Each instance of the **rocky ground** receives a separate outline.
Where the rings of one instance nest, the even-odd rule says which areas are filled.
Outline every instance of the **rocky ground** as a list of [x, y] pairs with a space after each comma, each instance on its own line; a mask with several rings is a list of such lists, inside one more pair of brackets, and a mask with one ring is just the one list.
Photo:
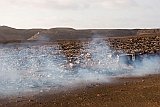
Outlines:
[[[94, 83], [84, 84], [86, 83], [79, 84], [77, 88], [71, 86], [69, 87], [60, 87], [64, 90], [59, 90], [55, 91], [51, 90], [47, 92], [40, 91], [40, 94], [31, 94], [31, 93], [23, 95], [4, 97], [0, 99], [0, 107], [108, 107], [118, 107], [116, 106], [123, 107], [160, 107], [160, 74], [152, 74], [154, 75], [149, 75], [138, 77], [123, 77], [117, 78], [119, 77], [113, 78], [113, 83]], [[60, 40], [56, 41], [60, 47], [61, 52], [67, 57], [67, 64], [73, 63], [74, 59], [72, 58], [78, 57], [82, 54], [90, 60], [90, 54], [82, 50], [87, 49], [88, 45], [88, 41], [92, 41], [95, 39], [100, 39], [97, 44], [101, 45], [101, 41], [105, 41], [106, 45], [111, 48], [111, 51], [123, 51], [127, 53], [132, 54], [135, 52], [144, 53], [152, 53], [156, 50], [160, 50], [160, 40], [159, 29], [153, 30], [128, 30], [125, 32], [121, 30], [83, 30], [81, 35], [78, 36], [84, 36], [89, 33], [88, 39], [68, 40]], [[46, 31], [44, 30], [28, 30], [30, 35], [28, 35], [25, 31], [26, 37], [20, 36], [18, 40], [26, 40], [32, 42], [31, 40], [40, 40], [45, 38], [38, 35], [42, 34], [46, 34], [50, 37], [52, 37], [54, 33], [58, 36], [62, 37], [65, 33], [58, 29], [51, 29]], [[11, 37], [4, 37], [7, 35], [13, 34], [12, 31], [6, 32], [7, 27], [3, 27], [1, 34], [2, 35], [0, 39], [4, 41], [9, 40], [9, 42]], [[76, 31], [73, 29], [65, 29], [66, 34], [71, 34], [70, 39], [73, 39], [75, 34], [80, 34], [81, 31]], [[15, 35], [19, 34], [19, 35], [23, 34], [24, 30], [20, 30], [12, 29], [12, 30], [16, 31]], [[99, 37], [89, 38], [94, 34], [98, 33], [102, 36]], [[117, 37], [107, 37], [103, 36], [108, 34], [112, 36], [115, 32]], [[37, 35], [37, 31], [40, 32]], [[85, 46], [85, 49], [82, 48]], [[48, 42], [53, 40], [49, 40]], [[40, 43], [42, 42], [37, 42]]]
[[[43, 91], [38, 94], [32, 94], [30, 93], [25, 95], [21, 95], [3, 98], [0, 99], [0, 107], [118, 107], [116, 106], [123, 107], [156, 107], [160, 106], [160, 77], [159, 73], [154, 75], [148, 75], [141, 77], [128, 77], [114, 78], [112, 83], [96, 83], [84, 84], [80, 84], [78, 88], [66, 87], [60, 87], [64, 90], [56, 91], [51, 90], [47, 92], [43, 92]], [[68, 62], [71, 57], [75, 57], [79, 55], [81, 52], [80, 50], [82, 46], [82, 42], [81, 41], [77, 42], [73, 41], [60, 41], [62, 42], [58, 42], [60, 46], [63, 51], [64, 55], [68, 57]], [[77, 51], [72, 51], [75, 50]]]
[[0, 102], [0, 107], [159, 107], [160, 105], [160, 84], [159, 86], [160, 80], [160, 75], [146, 75], [148, 76], [140, 77], [136, 77], [120, 78], [116, 78], [112, 84], [99, 84], [94, 83], [89, 85], [85, 85], [82, 87], [78, 88], [74, 90], [66, 91], [65, 90], [57, 93], [55, 92], [42, 93], [38, 95], [31, 95], [12, 98], [1, 99]]

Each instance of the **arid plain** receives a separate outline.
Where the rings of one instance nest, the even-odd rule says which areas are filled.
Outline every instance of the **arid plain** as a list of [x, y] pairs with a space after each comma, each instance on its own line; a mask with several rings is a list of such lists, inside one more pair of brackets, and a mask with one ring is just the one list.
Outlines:
[[[156, 69], [156, 72], [148, 71], [150, 72], [146, 73], [144, 68], [144, 74], [140, 75], [118, 76], [113, 76], [111, 79], [112, 82], [91, 82], [86, 84], [82, 82], [83, 83], [76, 83], [80, 86], [77, 88], [70, 86], [66, 86], [58, 87], [62, 89], [57, 89], [57, 91], [51, 89], [46, 92], [41, 91], [37, 94], [32, 94], [30, 93], [18, 96], [4, 97], [0, 99], [0, 106], [3, 107], [118, 107], [160, 107], [160, 77], [159, 73], [160, 69]], [[77, 30], [70, 28], [64, 28], [42, 29], [17, 29], [11, 28], [4, 26], [0, 26], [0, 36], [1, 48], [6, 45], [13, 47], [14, 44], [29, 44], [33, 45], [35, 42], [37, 46], [38, 45], [47, 44], [58, 43], [62, 52], [67, 59], [67, 64], [68, 69], [74, 70], [78, 67], [88, 68], [92, 65], [83, 65], [83, 67], [81, 63], [74, 63], [73, 57], [78, 57], [83, 54], [88, 55], [85, 51], [84, 45], [88, 46], [88, 42], [95, 40], [99, 43], [104, 40], [108, 48], [109, 47], [112, 52], [118, 51], [122, 52], [129, 54], [133, 54], [137, 52], [141, 54], [149, 54], [153, 55], [155, 52], [160, 50], [160, 29], [106, 29], [101, 29]], [[73, 63], [72, 67], [69, 65]], [[87, 57], [89, 60], [90, 56]], [[156, 54], [159, 55], [159, 53]], [[157, 64], [160, 65], [160, 63]]]

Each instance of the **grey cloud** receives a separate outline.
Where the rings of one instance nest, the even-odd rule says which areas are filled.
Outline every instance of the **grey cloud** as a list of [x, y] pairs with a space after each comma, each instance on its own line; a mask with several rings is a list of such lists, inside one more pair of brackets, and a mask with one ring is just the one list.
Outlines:
[[136, 2], [133, 0], [122, 0], [124, 1], [120, 0], [105, 0], [101, 2], [101, 4], [104, 8], [113, 9], [120, 9], [132, 7], [138, 6], [137, 2]]
[[95, 7], [100, 8], [116, 9], [119, 8], [117, 9], [122, 8], [126, 8], [134, 6], [138, 6], [138, 4], [133, 0], [122, 0], [124, 1], [120, 0], [75, 0], [77, 1], [73, 0], [58, 0], [60, 1], [54, 0], [49, 0], [45, 1], [44, 5], [45, 5], [51, 8], [64, 9], [80, 9], [95, 8]]
[[4, 0], [0, 1], [0, 4], [2, 4], [2, 3], [7, 5], [20, 7], [26, 8], [30, 7], [39, 8], [43, 8], [48, 9], [46, 8], [52, 9], [50, 8], [55, 9], [85, 9], [94, 7], [103, 8], [115, 9], [120, 8], [124, 8], [137, 5], [137, 3], [133, 0], [33, 0], [35, 1], [31, 0]]
[[33, 0], [35, 1], [31, 0], [1, 0], [0, 3], [1, 6], [5, 5], [6, 7], [10, 7], [25, 8], [30, 8], [28, 7], [37, 8], [53, 9], [82, 9], [89, 8], [91, 4], [92, 4], [90, 0], [76, 0], [78, 1], [70, 0]]

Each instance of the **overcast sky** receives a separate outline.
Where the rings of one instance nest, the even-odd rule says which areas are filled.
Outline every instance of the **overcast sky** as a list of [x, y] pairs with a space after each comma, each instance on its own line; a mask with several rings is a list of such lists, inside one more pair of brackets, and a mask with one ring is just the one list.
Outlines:
[[0, 0], [0, 26], [4, 25], [16, 28], [42, 28], [65, 27], [70, 27], [78, 29], [95, 28], [150, 28], [160, 28], [160, 0]]

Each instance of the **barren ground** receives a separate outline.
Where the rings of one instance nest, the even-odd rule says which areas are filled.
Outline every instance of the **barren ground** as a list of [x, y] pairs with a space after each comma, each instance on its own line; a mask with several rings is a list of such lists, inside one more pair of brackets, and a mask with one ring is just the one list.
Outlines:
[[64, 91], [66, 90], [57, 93], [53, 92], [42, 93], [38, 95], [29, 95], [21, 97], [10, 98], [2, 99], [0, 101], [0, 107], [108, 107], [156, 107], [160, 106], [160, 75], [148, 75], [144, 77], [134, 77], [120, 78], [116, 78], [112, 84], [96, 84], [84, 85], [83, 87], [75, 89], [76, 90]]

